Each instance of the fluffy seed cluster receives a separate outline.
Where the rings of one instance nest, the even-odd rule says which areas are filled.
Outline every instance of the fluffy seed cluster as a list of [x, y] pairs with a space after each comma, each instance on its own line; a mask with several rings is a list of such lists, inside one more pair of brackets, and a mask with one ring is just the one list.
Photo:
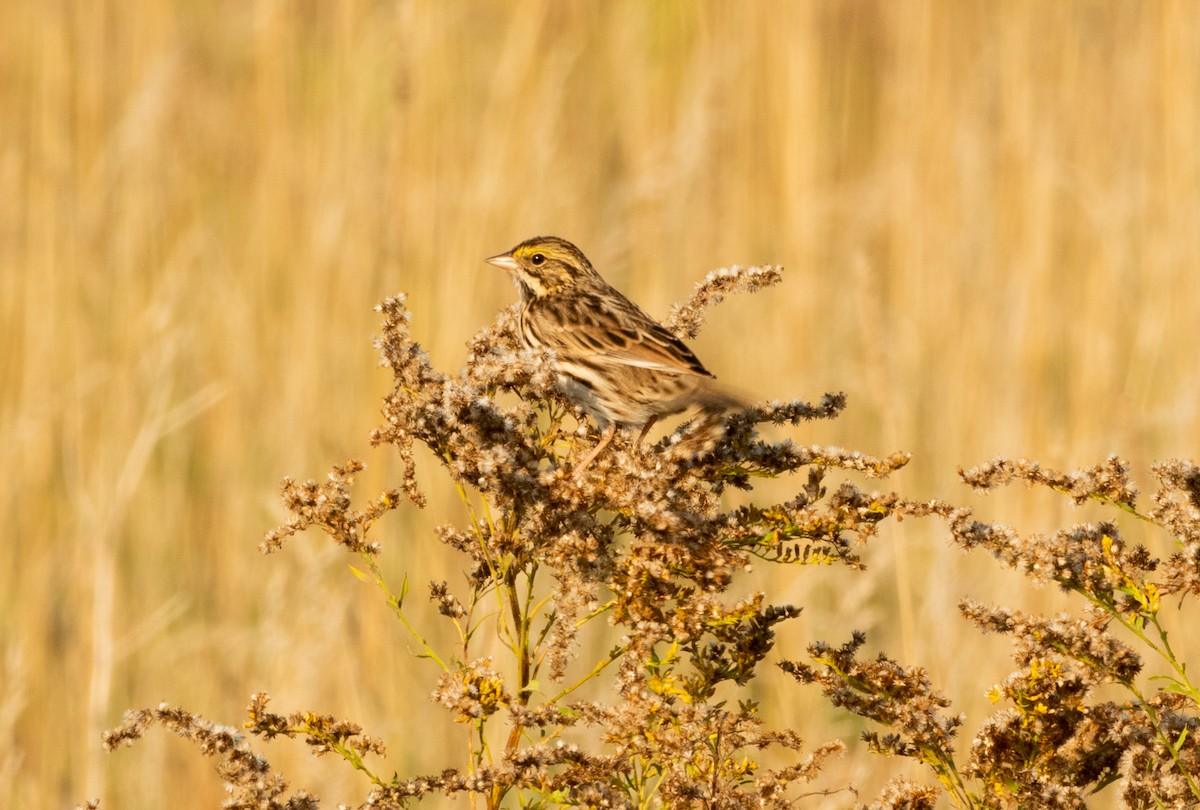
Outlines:
[[769, 265], [750, 267], [736, 265], [712, 271], [696, 286], [696, 290], [686, 302], [674, 306], [664, 325], [678, 336], [692, 338], [698, 335], [704, 322], [705, 311], [709, 307], [721, 302], [726, 295], [735, 292], [748, 292], [753, 293], [782, 281], [783, 268], [777, 265]]
[[860, 661], [856, 655], [867, 639], [864, 634], [855, 631], [850, 641], [836, 648], [824, 643], [810, 645], [809, 654], [819, 666], [815, 667], [803, 662], [785, 661], [780, 666], [800, 682], [819, 684], [832, 703], [858, 715], [898, 730], [898, 734], [881, 736], [874, 732], [864, 732], [863, 739], [875, 750], [897, 755], [914, 756], [917, 751], [947, 759], [953, 750], [952, 741], [963, 721], [960, 716], [945, 716], [941, 713], [950, 705], [948, 700], [933, 689], [926, 672], [920, 668], [906, 668], [881, 654], [873, 661]]
[[[225, 786], [227, 796], [222, 806], [239, 810], [313, 810], [318, 808], [318, 798], [302, 791], [286, 797], [287, 783], [281, 775], [272, 771], [267, 761], [252, 751], [243, 735], [230, 728], [212, 723], [195, 714], [163, 703], [156, 708], [127, 712], [120, 726], [103, 734], [103, 743], [108, 750], [131, 745], [153, 726], [160, 726], [195, 744], [201, 753], [216, 760], [216, 769]], [[257, 695], [252, 700], [252, 707], [266, 696]], [[90, 803], [90, 807], [97, 807], [99, 803]]]
[[457, 722], [468, 722], [490, 716], [511, 702], [511, 696], [507, 693], [502, 676], [491, 667], [492, 659], [482, 659], [462, 666], [442, 676], [433, 694], [434, 701], [453, 711]]

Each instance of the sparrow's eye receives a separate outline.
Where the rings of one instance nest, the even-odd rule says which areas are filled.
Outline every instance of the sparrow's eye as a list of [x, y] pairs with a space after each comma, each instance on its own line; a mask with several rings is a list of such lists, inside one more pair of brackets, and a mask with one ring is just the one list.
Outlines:
[[538, 253], [533, 255], [530, 259], [531, 263], [536, 266], [543, 264], [545, 261], [545, 257], [542, 253]]

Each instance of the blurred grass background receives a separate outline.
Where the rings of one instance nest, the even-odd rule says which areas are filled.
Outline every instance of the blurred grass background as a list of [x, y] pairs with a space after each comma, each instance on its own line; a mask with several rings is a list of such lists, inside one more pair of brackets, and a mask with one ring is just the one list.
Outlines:
[[[516, 298], [508, 279], [480, 261], [530, 235], [550, 232], [576, 241], [613, 283], [660, 317], [713, 267], [780, 262], [789, 269], [783, 286], [714, 309], [696, 351], [722, 379], [771, 399], [847, 390], [851, 409], [837, 422], [796, 431], [797, 440], [914, 454], [913, 464], [887, 484], [909, 495], [971, 503], [954, 470], [1003, 453], [1070, 469], [1120, 452], [1147, 488], [1153, 459], [1200, 455], [1200, 10], [1190, 2], [552, 2], [52, 2], [9, 0], [0, 9], [0, 455], [6, 480], [0, 503], [0, 806], [45, 808], [103, 796], [108, 807], [215, 807], [222, 794], [207, 760], [160, 731], [132, 751], [102, 754], [98, 736], [127, 709], [168, 701], [236, 725], [252, 690], [271, 691], [277, 710], [315, 709], [357, 719], [390, 746], [389, 766], [406, 775], [459, 763], [462, 729], [425, 699], [436, 673], [412, 657], [378, 597], [346, 573], [346, 558], [320, 537], [300, 538], [269, 559], [254, 546], [282, 517], [274, 495], [281, 476], [316, 477], [351, 455], [365, 458], [364, 496], [395, 477], [387, 452], [363, 449], [388, 381], [371, 348], [376, 302], [400, 289], [410, 294], [415, 330], [443, 369], [461, 366], [465, 339]], [[947, 546], [941, 526], [904, 523], [866, 549], [867, 575], [829, 570], [757, 570], [746, 584], [807, 608], [780, 638], [779, 655], [798, 657], [813, 638], [842, 643], [855, 626], [870, 631], [871, 646], [925, 667], [969, 718], [960, 752], [989, 708], [981, 693], [1009, 671], [1007, 641], [976, 635], [953, 610], [963, 595], [1050, 610], [1068, 603]], [[821, 784], [876, 788], [902, 764], [865, 755], [854, 725], [806, 689], [759, 688], [768, 719], [797, 727], [812, 743], [843, 735], [852, 749]], [[458, 561], [443, 554], [429, 529], [459, 515], [435, 468], [424, 468], [431, 509], [383, 524], [387, 566], [415, 581], [414, 613], [434, 625], [419, 595], [430, 577], [461, 583]], [[284, 742], [262, 748], [274, 765], [329, 802], [358, 802], [366, 787], [344, 767]], [[984, 513], [1033, 530], [1090, 517], [1044, 494], [1015, 491], [981, 502]]]

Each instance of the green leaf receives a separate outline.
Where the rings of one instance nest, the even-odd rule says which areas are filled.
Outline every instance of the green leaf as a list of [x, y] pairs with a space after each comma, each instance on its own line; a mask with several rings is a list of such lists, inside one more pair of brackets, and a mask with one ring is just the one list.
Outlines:
[[1165, 682], [1166, 685], [1159, 687], [1164, 691], [1190, 696], [1191, 692], [1187, 685], [1172, 676], [1166, 675], [1156, 675], [1150, 677], [1149, 680]]
[[1177, 755], [1182, 748], [1187, 738], [1189, 729], [1185, 726], [1180, 733], [1175, 743], [1171, 747], [1172, 753]]

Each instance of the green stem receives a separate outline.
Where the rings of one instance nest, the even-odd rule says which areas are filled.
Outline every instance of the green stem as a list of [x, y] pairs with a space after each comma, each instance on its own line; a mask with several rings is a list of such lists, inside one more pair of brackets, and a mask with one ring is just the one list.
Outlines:
[[629, 644], [612, 649], [607, 658], [597, 663], [591, 671], [571, 685], [567, 687], [547, 700], [547, 704], [554, 704], [564, 697], [580, 687], [596, 676], [625, 653], [629, 648]]
[[424, 655], [437, 663], [444, 672], [450, 669], [427, 640], [408, 619], [403, 610], [401, 598], [396, 596], [389, 588], [375, 559], [369, 553], [364, 552], [360, 554], [373, 578], [373, 583], [384, 592], [388, 606], [413, 638], [424, 649]]
[[364, 762], [360, 753], [353, 748], [348, 746], [305, 723], [288, 730], [292, 733], [305, 736], [323, 743], [358, 770], [365, 774], [372, 783], [380, 787], [386, 787], [384, 781], [371, 770]]
[[1154, 642], [1137, 623], [1131, 620], [1118, 610], [1115, 605], [1104, 602], [1083, 589], [1075, 589], [1090, 602], [1113, 617], [1160, 657], [1174, 670], [1178, 677], [1177, 683], [1184, 687], [1188, 696], [1195, 702], [1200, 703], [1200, 692], [1187, 676], [1186, 669], [1177, 659], [1169, 643], [1166, 630], [1160, 624], [1155, 614], [1136, 613], [1155, 627], [1162, 646]]

